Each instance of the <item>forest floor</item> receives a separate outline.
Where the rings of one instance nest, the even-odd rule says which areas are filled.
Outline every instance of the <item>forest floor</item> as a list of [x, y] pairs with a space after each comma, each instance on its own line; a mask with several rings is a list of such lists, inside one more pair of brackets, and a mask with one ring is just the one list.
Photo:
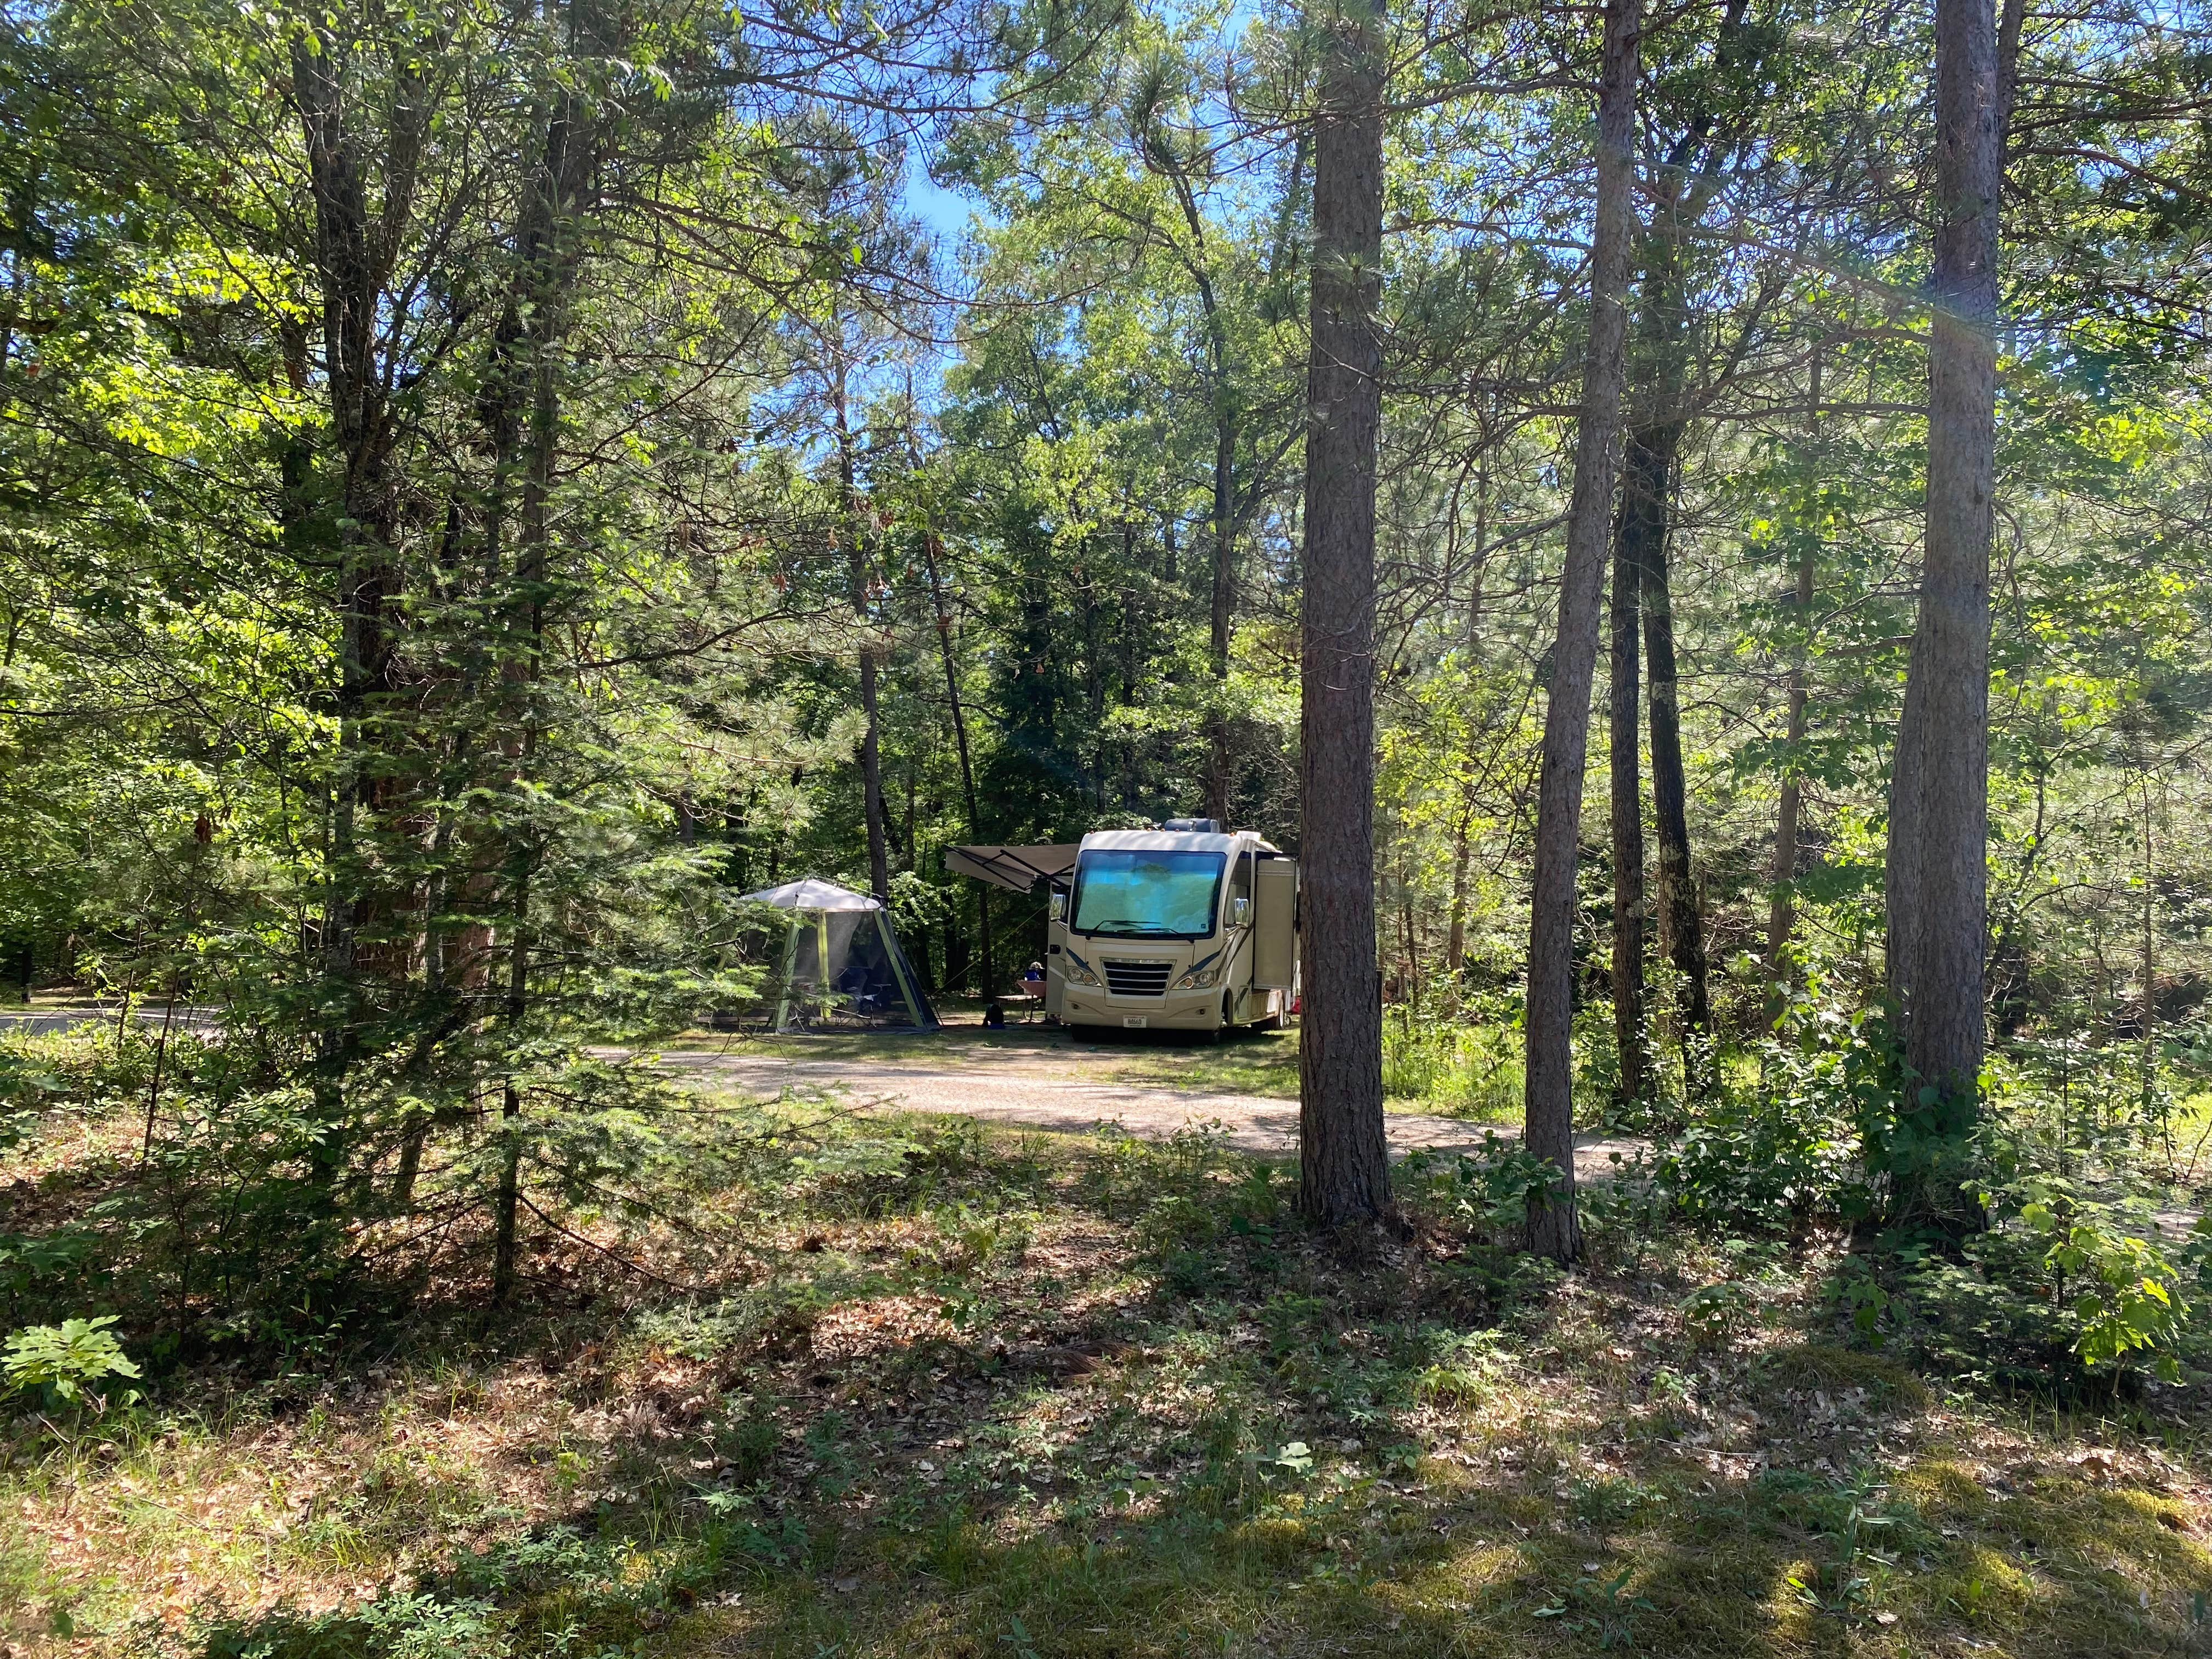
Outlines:
[[[1824, 1291], [1844, 1246], [1832, 1236], [1735, 1237], [1598, 1218], [1589, 1264], [1568, 1275], [1480, 1241], [1435, 1169], [1401, 1166], [1410, 1233], [1330, 1244], [1296, 1224], [1287, 1171], [1197, 1130], [1170, 1138], [1031, 1133], [969, 1118], [858, 1113], [791, 1100], [734, 1118], [750, 1175], [667, 1173], [683, 1226], [624, 1230], [582, 1212], [528, 1239], [526, 1302], [500, 1314], [483, 1308], [481, 1240], [462, 1239], [425, 1279], [370, 1286], [350, 1324], [317, 1340], [216, 1352], [148, 1380], [149, 1401], [103, 1417], [15, 1419], [0, 1474], [0, 1598], [10, 1651], [351, 1659], [468, 1655], [1050, 1659], [1533, 1655], [2172, 1656], [2212, 1652], [2212, 1452], [2198, 1391], [2152, 1388], [2100, 1407], [1978, 1396], [1857, 1346]], [[11, 1155], [47, 1205], [112, 1192], [107, 1137], [94, 1123]]]

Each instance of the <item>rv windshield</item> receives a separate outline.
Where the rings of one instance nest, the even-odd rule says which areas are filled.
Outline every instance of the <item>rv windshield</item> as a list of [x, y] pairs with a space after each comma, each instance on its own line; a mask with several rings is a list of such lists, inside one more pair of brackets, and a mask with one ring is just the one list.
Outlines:
[[1212, 933], [1224, 854], [1219, 852], [1101, 848], [1084, 852], [1078, 864], [1072, 928], [1085, 934], [1132, 937], [1198, 938]]

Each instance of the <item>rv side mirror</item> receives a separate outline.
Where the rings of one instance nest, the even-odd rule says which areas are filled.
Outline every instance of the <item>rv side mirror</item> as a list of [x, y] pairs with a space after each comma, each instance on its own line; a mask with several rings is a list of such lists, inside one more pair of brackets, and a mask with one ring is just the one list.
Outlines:
[[1236, 896], [1232, 902], [1232, 922], [1239, 927], [1247, 925], [1250, 909], [1250, 900], [1244, 896]]
[[1049, 896], [1048, 906], [1050, 919], [1054, 921], [1065, 921], [1066, 909], [1066, 894], [1054, 890]]

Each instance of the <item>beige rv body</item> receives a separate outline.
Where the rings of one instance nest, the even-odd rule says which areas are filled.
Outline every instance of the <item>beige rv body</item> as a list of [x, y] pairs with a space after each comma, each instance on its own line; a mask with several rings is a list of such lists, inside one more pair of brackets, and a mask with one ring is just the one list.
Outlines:
[[[1279, 1024], [1287, 1020], [1297, 993], [1297, 864], [1252, 831], [1217, 834], [1126, 830], [1097, 832], [1083, 838], [1067, 895], [1055, 896], [1048, 935], [1047, 1011], [1077, 1030], [1161, 1030], [1211, 1032], [1230, 1026]], [[1187, 882], [1216, 854], [1220, 861], [1212, 898], [1202, 914], [1186, 912], [1180, 936], [1085, 925], [1100, 921], [1096, 893], [1086, 895], [1086, 879], [1103, 881], [1109, 860], [1121, 885], [1114, 890], [1135, 899], [1111, 908], [1144, 909], [1141, 875], [1149, 855], [1170, 854]]]

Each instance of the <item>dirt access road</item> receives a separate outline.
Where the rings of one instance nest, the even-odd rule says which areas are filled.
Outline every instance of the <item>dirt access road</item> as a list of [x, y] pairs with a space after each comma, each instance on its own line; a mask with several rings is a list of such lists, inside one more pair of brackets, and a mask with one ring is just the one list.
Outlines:
[[[1082, 1133], [1109, 1122], [1149, 1139], [1164, 1139], [1194, 1125], [1218, 1124], [1229, 1145], [1263, 1158], [1296, 1158], [1298, 1126], [1295, 1040], [1254, 1035], [1216, 1048], [1076, 1044], [1048, 1028], [989, 1032], [953, 1026], [924, 1037], [785, 1037], [720, 1045], [702, 1042], [659, 1050], [661, 1063], [702, 1082], [758, 1094], [836, 1090], [862, 1106], [950, 1113], [1048, 1130]], [[1420, 1148], [1448, 1153], [1478, 1148], [1486, 1131], [1510, 1138], [1518, 1125], [1485, 1124], [1412, 1110], [1386, 1110], [1386, 1134], [1394, 1158]], [[1577, 1174], [1586, 1180], [1611, 1173], [1612, 1156], [1638, 1150], [1632, 1141], [1577, 1137]]]

